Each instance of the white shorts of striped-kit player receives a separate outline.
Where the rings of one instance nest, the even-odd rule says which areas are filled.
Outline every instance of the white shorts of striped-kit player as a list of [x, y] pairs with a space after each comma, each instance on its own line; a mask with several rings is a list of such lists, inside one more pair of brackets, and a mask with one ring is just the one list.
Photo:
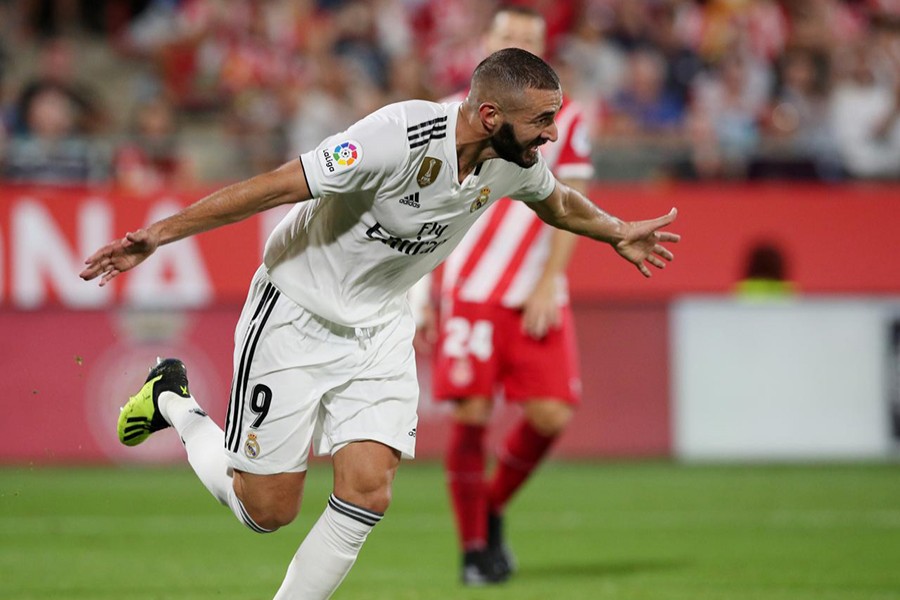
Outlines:
[[418, 385], [412, 341], [416, 328], [408, 307], [397, 319], [372, 328], [353, 328], [330, 322], [300, 307], [272, 285], [263, 266], [256, 272], [235, 333], [234, 373], [225, 429], [225, 448], [234, 469], [257, 474], [271, 474], [306, 470], [310, 446], [317, 455], [333, 454], [351, 441], [374, 440], [400, 451], [405, 458], [414, 457], [417, 420]]

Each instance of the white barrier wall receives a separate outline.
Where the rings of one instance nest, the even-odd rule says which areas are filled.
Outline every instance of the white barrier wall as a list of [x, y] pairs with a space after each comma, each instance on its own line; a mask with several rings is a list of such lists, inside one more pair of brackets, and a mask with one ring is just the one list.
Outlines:
[[681, 458], [711, 460], [727, 459], [760, 460], [885, 458], [894, 448], [890, 417], [890, 374], [896, 375], [896, 357], [891, 358], [891, 331], [900, 315], [900, 300], [812, 299], [760, 302], [723, 299], [689, 298], [674, 303], [671, 315], [673, 431], [675, 455]]

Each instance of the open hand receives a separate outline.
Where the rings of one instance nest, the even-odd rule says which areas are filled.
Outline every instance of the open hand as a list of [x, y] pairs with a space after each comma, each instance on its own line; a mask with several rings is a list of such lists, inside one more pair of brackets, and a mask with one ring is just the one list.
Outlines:
[[100, 276], [99, 286], [103, 286], [118, 275], [133, 268], [142, 262], [154, 252], [158, 246], [158, 238], [147, 229], [140, 229], [134, 232], [127, 233], [125, 237], [109, 243], [85, 260], [86, 268], [78, 275], [83, 279], [88, 281]]
[[677, 209], [673, 208], [667, 215], [652, 220], [628, 222], [628, 230], [624, 238], [613, 247], [624, 258], [635, 265], [645, 277], [651, 277], [651, 272], [646, 263], [660, 269], [666, 268], [666, 261], [672, 261], [675, 255], [661, 244], [667, 242], [677, 243], [681, 236], [677, 234], [659, 230], [673, 222], [677, 216]]

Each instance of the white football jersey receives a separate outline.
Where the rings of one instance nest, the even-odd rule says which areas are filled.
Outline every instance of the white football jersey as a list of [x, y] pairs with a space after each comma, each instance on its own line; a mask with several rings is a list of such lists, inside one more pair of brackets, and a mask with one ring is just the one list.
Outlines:
[[371, 327], [384, 323], [403, 311], [407, 290], [421, 277], [435, 268], [453, 249], [482, 212], [499, 198], [508, 197], [528, 202], [546, 200], [557, 183], [542, 158], [528, 170], [501, 159], [487, 160], [459, 184], [455, 130], [460, 102], [440, 104], [423, 101], [407, 101], [383, 107], [300, 157], [313, 199], [296, 205], [277, 226], [266, 243], [264, 258], [272, 282], [299, 305], [331, 321], [350, 327]]
[[[520, 308], [526, 301], [542, 276], [551, 248], [552, 228], [539, 219], [536, 213], [521, 203], [503, 199], [492, 206], [470, 230], [445, 263], [441, 283], [441, 293], [451, 299], [474, 303], [498, 304], [510, 308]], [[558, 142], [541, 146], [541, 153], [548, 167], [560, 178], [589, 179], [593, 174], [593, 167], [590, 161], [591, 145], [583, 111], [578, 104], [570, 101], [564, 95], [562, 107], [556, 117], [558, 132]], [[560, 274], [557, 280], [558, 300], [560, 306], [568, 302], [568, 288], [565, 274]]]

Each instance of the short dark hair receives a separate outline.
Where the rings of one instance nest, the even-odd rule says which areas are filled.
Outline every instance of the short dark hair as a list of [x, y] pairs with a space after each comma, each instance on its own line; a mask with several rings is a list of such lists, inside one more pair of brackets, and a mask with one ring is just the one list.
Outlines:
[[509, 93], [516, 93], [529, 88], [541, 90], [553, 90], [560, 89], [560, 82], [557, 74], [543, 59], [527, 51], [517, 48], [508, 48], [497, 51], [486, 58], [476, 67], [472, 77], [471, 89], [483, 91], [489, 89]]

